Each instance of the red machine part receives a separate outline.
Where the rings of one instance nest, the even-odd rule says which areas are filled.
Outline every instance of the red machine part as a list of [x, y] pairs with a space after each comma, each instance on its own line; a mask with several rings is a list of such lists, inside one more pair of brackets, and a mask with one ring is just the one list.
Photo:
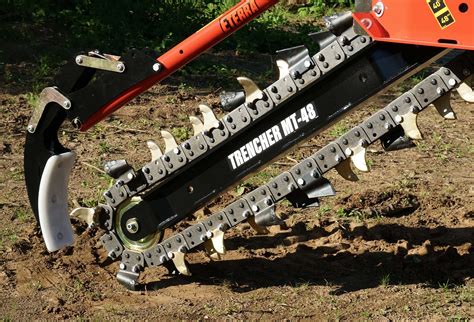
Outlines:
[[379, 41], [414, 44], [459, 49], [474, 50], [474, 2], [470, 0], [371, 0], [372, 12], [358, 12], [353, 14], [354, 18], [374, 40]]
[[204, 27], [158, 58], [157, 59], [161, 66], [162, 70], [155, 75], [135, 85], [108, 103], [83, 123], [81, 130], [85, 131], [128, 102], [158, 82], [164, 79], [198, 56], [230, 35], [258, 16], [263, 12], [278, 2], [278, 0], [241, 0], [240, 2]]

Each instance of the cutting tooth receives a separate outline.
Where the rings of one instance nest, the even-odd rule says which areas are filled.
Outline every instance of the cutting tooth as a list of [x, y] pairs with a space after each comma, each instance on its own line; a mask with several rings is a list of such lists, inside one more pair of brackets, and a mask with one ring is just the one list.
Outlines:
[[212, 260], [217, 261], [222, 259], [221, 254], [218, 252], [216, 250], [212, 241], [211, 240], [207, 240], [204, 244], [205, 250], [207, 254]]
[[255, 221], [255, 217], [252, 216], [247, 219], [247, 220], [249, 224], [257, 233], [257, 234], [261, 235], [265, 235], [269, 233], [268, 229], [267, 229], [264, 227], [258, 225]]
[[190, 116], [189, 119], [192, 125], [194, 133], [194, 136], [204, 131], [204, 125], [201, 120], [197, 117], [193, 116]]
[[444, 95], [434, 102], [433, 103], [433, 104], [438, 112], [443, 118], [451, 120], [456, 119], [456, 116], [454, 111], [453, 110], [450, 102], [451, 98], [451, 94], [449, 93], [445, 95]]
[[179, 251], [178, 252], [174, 252], [169, 254], [169, 256], [173, 258], [172, 259], [173, 263], [180, 274], [187, 276], [191, 276], [192, 275], [187, 265], [185, 259], [185, 255], [187, 255], [183, 252]]
[[362, 146], [358, 146], [350, 150], [352, 151], [351, 160], [355, 167], [359, 170], [363, 172], [368, 172], [369, 170], [366, 160], [366, 150], [367, 149]]
[[279, 72], [279, 79], [281, 79], [288, 75], [289, 73], [289, 66], [288, 62], [282, 59], [278, 59], [276, 62]]
[[264, 95], [263, 93], [255, 83], [250, 79], [246, 77], [238, 77], [237, 79], [240, 84], [243, 88], [246, 96], [246, 103], [252, 103], [256, 100], [263, 99]]
[[163, 155], [161, 150], [157, 144], [154, 141], [150, 140], [148, 142], [147, 140], [147, 145], [150, 151], [152, 161], [156, 160], [162, 156]]
[[78, 207], [73, 210], [70, 214], [71, 217], [74, 217], [79, 219], [87, 223], [89, 227], [93, 226], [93, 225], [98, 223], [98, 217], [96, 212], [94, 208], [90, 208]]
[[219, 122], [210, 107], [206, 105], [201, 104], [199, 107], [203, 117], [204, 123], [203, 125], [204, 131], [209, 131], [214, 128], [218, 128], [220, 123]]
[[167, 131], [161, 131], [161, 135], [165, 143], [165, 153], [169, 152], [176, 148], [178, 146], [175, 139], [172, 134]]
[[472, 82], [473, 76], [471, 76], [462, 83], [461, 83], [457, 89], [458, 92], [461, 97], [466, 101], [472, 103], [474, 103], [474, 92], [472, 88], [469, 84]]
[[354, 182], [359, 180], [358, 176], [354, 173], [351, 167], [349, 158], [345, 160], [337, 165], [336, 168], [337, 172], [345, 179], [350, 181], [354, 181]]
[[208, 232], [212, 237], [205, 242], [204, 245], [207, 253], [210, 257], [211, 259], [215, 260], [219, 260], [221, 259], [221, 255], [224, 255], [226, 251], [224, 243], [224, 231], [218, 229], [211, 232]]
[[411, 112], [399, 117], [402, 119], [395, 121], [401, 121], [399, 122], [404, 130], [405, 134], [410, 138], [414, 140], [420, 140], [422, 139], [422, 135], [418, 127], [417, 122], [417, 114]]

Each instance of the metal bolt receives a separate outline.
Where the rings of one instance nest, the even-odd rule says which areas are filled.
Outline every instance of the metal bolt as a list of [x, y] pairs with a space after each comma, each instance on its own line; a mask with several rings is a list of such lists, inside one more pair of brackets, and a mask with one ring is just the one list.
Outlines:
[[138, 265], [134, 265], [136, 266], [133, 266], [132, 270], [134, 273], [138, 273], [140, 270]]
[[81, 56], [78, 56], [75, 58], [76, 64], [80, 64], [79, 65], [83, 63], [83, 60]]
[[395, 116], [395, 121], [398, 123], [402, 123], [403, 121], [403, 117], [399, 115]]
[[161, 70], [161, 64], [157, 63], [155, 63], [152, 67], [155, 72], [157, 72]]
[[451, 78], [450, 80], [449, 78], [448, 84], [453, 87], [457, 84], [457, 81], [455, 79]]
[[352, 149], [348, 148], [346, 150], [345, 148], [345, 153], [347, 156], [351, 156], [353, 153]]
[[383, 2], [379, 1], [381, 2], [377, 2], [375, 6], [374, 6], [372, 10], [376, 15], [376, 16], [380, 18], [384, 13], [384, 6]]
[[305, 185], [305, 180], [301, 178], [300, 177], [297, 181], [298, 184], [302, 186]]
[[173, 252], [168, 252], [168, 257], [171, 259], [173, 259], [175, 256]]
[[119, 267], [121, 270], [125, 270], [126, 269], [126, 265], [124, 263], [120, 263]]
[[31, 125], [27, 125], [29, 126], [27, 128], [28, 132], [33, 133], [35, 130], [35, 126]]
[[259, 211], [259, 207], [257, 205], [253, 205], [252, 207], [252, 211], [257, 212]]
[[304, 62], [304, 66], [307, 68], [310, 68], [312, 64], [311, 63], [309, 60], [307, 60]]
[[214, 234], [213, 233], [212, 231], [207, 231], [206, 233], [206, 237], [210, 239], [211, 238], [212, 238]]
[[137, 218], [129, 218], [131, 219], [127, 220], [126, 225], [127, 231], [132, 234], [134, 234], [138, 232], [139, 228], [139, 224]]
[[79, 118], [74, 118], [76, 119], [73, 119], [72, 123], [75, 128], [78, 129], [81, 127], [81, 120], [80, 122]]
[[450, 73], [451, 73], [449, 69], [444, 69], [444, 74], [446, 75], [450, 75]]
[[340, 41], [343, 45], [347, 45], [351, 43], [350, 42], [347, 36], [341, 36], [339, 40], [340, 40]]
[[68, 110], [69, 109], [71, 108], [71, 102], [68, 100], [67, 100], [63, 102], [63, 105], [64, 109]]
[[324, 55], [320, 54], [318, 54], [317, 59], [322, 62], [326, 59], [325, 58]]
[[[443, 88], [439, 87], [438, 87], [436, 91], [438, 95], [440, 95], [444, 93], [445, 91]], [[453, 86], [455, 85], [450, 85]]]
[[125, 70], [125, 65], [122, 63], [118, 63], [117, 66], [116, 65], [118, 71], [120, 72], [124, 72]]

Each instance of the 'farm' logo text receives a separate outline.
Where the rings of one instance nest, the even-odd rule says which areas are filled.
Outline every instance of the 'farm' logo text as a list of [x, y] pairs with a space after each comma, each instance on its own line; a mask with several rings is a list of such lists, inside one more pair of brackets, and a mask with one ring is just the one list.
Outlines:
[[235, 28], [242, 26], [244, 22], [250, 20], [253, 15], [257, 13], [259, 8], [255, 0], [249, 0], [230, 12], [220, 19], [220, 25], [223, 31], [227, 33], [231, 31]]

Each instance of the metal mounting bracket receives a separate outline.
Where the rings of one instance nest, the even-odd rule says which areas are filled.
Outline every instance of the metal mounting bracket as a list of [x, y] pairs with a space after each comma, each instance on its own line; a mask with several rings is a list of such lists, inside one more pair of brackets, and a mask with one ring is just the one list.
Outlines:
[[58, 104], [68, 111], [71, 107], [71, 101], [61, 93], [57, 89], [56, 87], [48, 87], [43, 89], [39, 96], [39, 102], [38, 106], [34, 109], [33, 114], [28, 124], [27, 129], [29, 133], [34, 133], [46, 107], [50, 103], [54, 102]]

